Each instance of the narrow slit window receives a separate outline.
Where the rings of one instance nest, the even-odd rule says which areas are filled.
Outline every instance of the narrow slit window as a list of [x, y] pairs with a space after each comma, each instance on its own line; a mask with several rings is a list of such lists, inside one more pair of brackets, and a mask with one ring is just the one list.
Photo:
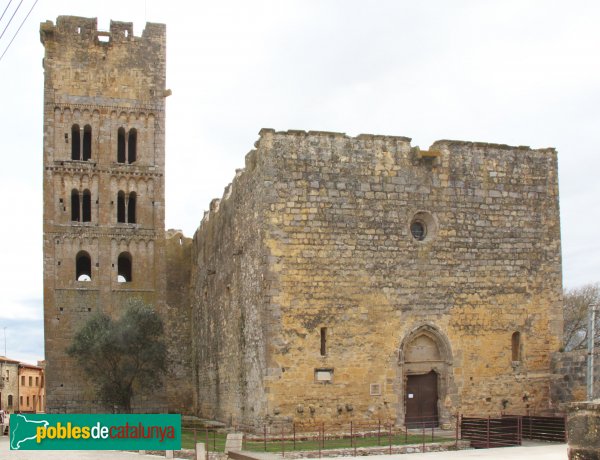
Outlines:
[[126, 143], [125, 130], [122, 126], [118, 129], [117, 148], [117, 163], [125, 163], [126, 155], [125, 156], [126, 147]]
[[84, 190], [83, 194], [82, 207], [82, 222], [91, 222], [91, 194], [89, 190]]
[[521, 360], [521, 355], [520, 351], [521, 343], [520, 332], [517, 331], [512, 334], [511, 342], [512, 354], [512, 360], [513, 362], [517, 362]]
[[73, 124], [71, 131], [71, 160], [81, 160], [81, 145], [80, 128], [78, 124]]
[[125, 223], [126, 221], [125, 199], [125, 195], [123, 191], [119, 191], [118, 193], [117, 202], [117, 222], [121, 223]]
[[127, 222], [130, 223], [136, 223], [136, 194], [135, 192], [131, 192], [129, 196], [129, 197], [127, 205]]
[[71, 193], [71, 220], [75, 222], [79, 222], [80, 220], [80, 200], [79, 191], [75, 189], [73, 189]]
[[323, 326], [320, 330], [320, 355], [322, 356], [326, 356], [327, 352], [327, 328]]
[[86, 251], [80, 251], [76, 257], [76, 281], [91, 281], [91, 259], [89, 255]]
[[83, 161], [87, 161], [91, 159], [92, 139], [92, 129], [90, 125], [85, 125], [84, 129], [83, 138]]
[[129, 131], [128, 140], [128, 163], [130, 164], [135, 162], [137, 158], [137, 131], [134, 127]]
[[132, 282], [132, 258], [129, 252], [122, 252], [118, 257], [118, 273], [117, 280], [119, 283], [124, 282]]

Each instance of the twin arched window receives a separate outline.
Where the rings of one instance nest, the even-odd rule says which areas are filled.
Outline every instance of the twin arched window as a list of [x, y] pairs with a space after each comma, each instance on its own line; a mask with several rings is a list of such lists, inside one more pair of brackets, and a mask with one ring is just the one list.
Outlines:
[[117, 199], [117, 222], [122, 223], [136, 223], [136, 202], [137, 196], [135, 192], [130, 192], [127, 197], [123, 191], [119, 191]]
[[71, 130], [71, 160], [80, 160], [87, 161], [91, 159], [92, 139], [92, 129], [90, 125], [84, 125], [83, 131], [78, 124], [73, 124]]
[[117, 145], [117, 163], [127, 163], [131, 164], [135, 162], [137, 158], [137, 130], [133, 127], [127, 134], [123, 127], [118, 128]]
[[82, 194], [76, 189], [71, 190], [71, 220], [75, 222], [91, 222], [91, 194], [89, 190], [84, 190]]
[[[82, 250], [77, 253], [76, 258], [76, 280], [85, 282], [86, 281], [92, 281], [91, 262], [91, 258], [88, 252]], [[117, 263], [118, 267], [117, 276], [117, 280], [119, 283], [132, 281], [132, 255], [128, 252], [123, 252], [119, 254]]]

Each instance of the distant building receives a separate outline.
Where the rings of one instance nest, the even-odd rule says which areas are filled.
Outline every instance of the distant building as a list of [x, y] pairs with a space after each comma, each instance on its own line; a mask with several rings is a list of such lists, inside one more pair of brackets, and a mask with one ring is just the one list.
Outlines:
[[18, 379], [19, 361], [9, 359], [3, 356], [0, 356], [0, 409], [11, 412], [11, 413], [18, 409]]
[[18, 404], [18, 410], [22, 412], [28, 412], [32, 413], [45, 412], [45, 405], [46, 399], [45, 395], [44, 372], [43, 367], [24, 363], [19, 363], [18, 368], [18, 393], [19, 397]]

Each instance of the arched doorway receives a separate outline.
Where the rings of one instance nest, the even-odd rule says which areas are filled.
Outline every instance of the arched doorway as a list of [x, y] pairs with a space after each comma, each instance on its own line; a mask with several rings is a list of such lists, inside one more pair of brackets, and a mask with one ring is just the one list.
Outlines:
[[399, 422], [410, 428], [426, 426], [426, 427], [437, 426], [449, 421], [450, 415], [449, 409], [444, 403], [451, 392], [451, 378], [452, 355], [449, 343], [445, 336], [434, 326], [429, 323], [418, 327], [409, 332], [402, 341], [399, 352], [399, 371], [401, 394], [399, 412]]

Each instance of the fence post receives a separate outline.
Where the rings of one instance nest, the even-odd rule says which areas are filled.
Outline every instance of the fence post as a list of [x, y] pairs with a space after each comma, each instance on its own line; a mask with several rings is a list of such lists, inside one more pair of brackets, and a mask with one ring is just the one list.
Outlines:
[[267, 449], [267, 433], [266, 424], [264, 424], [264, 436], [263, 440], [264, 444], [264, 450], [266, 453]]
[[197, 430], [198, 429], [194, 428], [194, 454], [197, 459]]
[[456, 416], [456, 425], [455, 430], [456, 428], [455, 437], [455, 446], [458, 446], [459, 431], [459, 427], [460, 419], [459, 420], [460, 415], [457, 411]]
[[[217, 448], [216, 450], [216, 431], [213, 431], [213, 449], [216, 453]], [[208, 450], [207, 451], [208, 453]]]
[[281, 429], [281, 441], [282, 453], [282, 457], [284, 457], [285, 450], [284, 445], [284, 426], [282, 422]]
[[294, 421], [292, 426], [293, 430], [293, 449], [295, 452], [296, 448], [296, 436], [295, 423]]
[[381, 422], [379, 418], [378, 420], [378, 446], [382, 445], [381, 444], [380, 439], [381, 426]]
[[321, 458], [321, 428], [323, 427], [318, 427], [318, 442], [319, 454], [319, 458]]
[[420, 452], [424, 453], [425, 451], [425, 422], [422, 418], [421, 422], [422, 424], [422, 451]]
[[350, 435], [351, 447], [353, 447], [353, 423], [354, 422], [350, 421]]
[[209, 440], [208, 429], [209, 428], [205, 427], [205, 432], [206, 450], [208, 454], [209, 448]]
[[489, 450], [490, 447], [490, 417], [488, 414], [486, 429], [486, 445]]
[[390, 421], [389, 426], [389, 433], [388, 437], [389, 441], [389, 453], [391, 456], [392, 450], [392, 426]]

